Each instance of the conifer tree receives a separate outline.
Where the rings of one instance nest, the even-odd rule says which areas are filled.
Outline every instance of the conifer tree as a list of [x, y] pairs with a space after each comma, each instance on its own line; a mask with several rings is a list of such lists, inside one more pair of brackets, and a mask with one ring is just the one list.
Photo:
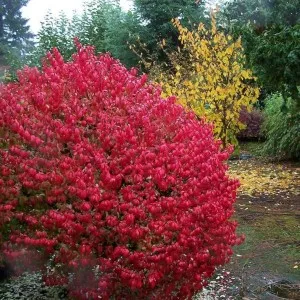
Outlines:
[[26, 19], [22, 17], [21, 11], [22, 7], [26, 6], [29, 0], [0, 0], [0, 59], [4, 60], [6, 55], [10, 52], [16, 53], [16, 50], [20, 55], [26, 46], [30, 45], [30, 41], [33, 36], [29, 30], [29, 26]]

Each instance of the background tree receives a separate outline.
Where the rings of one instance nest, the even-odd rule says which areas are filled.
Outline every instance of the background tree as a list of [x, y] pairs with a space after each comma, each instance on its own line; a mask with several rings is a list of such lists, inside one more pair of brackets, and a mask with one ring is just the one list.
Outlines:
[[58, 18], [53, 18], [52, 14], [47, 15], [37, 36], [37, 46], [35, 50], [30, 52], [27, 58], [27, 64], [34, 65], [38, 65], [43, 54], [52, 48], [57, 47], [65, 58], [69, 59], [74, 52], [73, 37], [78, 37], [83, 44], [87, 44], [94, 45], [97, 52], [111, 52], [113, 56], [129, 67], [138, 65], [138, 58], [129, 48], [130, 45], [136, 44], [138, 39], [158, 61], [164, 61], [168, 59], [161, 50], [158, 45], [161, 40], [166, 40], [168, 47], [175, 49], [180, 44], [178, 40], [178, 34], [171, 24], [171, 18], [179, 17], [183, 23], [190, 28], [193, 24], [205, 19], [205, 7], [203, 1], [195, 2], [191, 0], [179, 1], [170, 1], [165, 0], [161, 2], [155, 1], [134, 1], [135, 7], [132, 11], [125, 12], [121, 9], [119, 1], [115, 0], [91, 0], [85, 3], [84, 11], [82, 15], [74, 15], [72, 19], [68, 19], [64, 14], [60, 14]]
[[27, 20], [23, 18], [21, 12], [21, 8], [25, 6], [28, 2], [28, 0], [0, 0], [0, 63], [7, 61], [9, 54], [22, 55], [27, 47], [31, 44], [31, 39], [33, 36], [29, 31], [29, 27], [27, 24]]
[[281, 92], [284, 98], [292, 97], [299, 104], [296, 106], [300, 107], [300, 95], [297, 88], [300, 84], [300, 25], [300, 0], [271, 0], [267, 1], [255, 0], [234, 0], [228, 2], [222, 6], [219, 16], [220, 18], [220, 25], [236, 37], [241, 35], [249, 67], [253, 68], [255, 75], [257, 75], [260, 83], [268, 94], [276, 92]]
[[138, 65], [138, 58], [130, 49], [130, 45], [134, 44], [139, 37], [144, 35], [144, 30], [139, 21], [138, 17], [134, 13], [130, 11], [125, 14], [119, 7], [115, 10], [110, 13], [110, 19], [107, 25], [105, 33], [106, 51], [109, 51], [113, 56], [117, 58], [127, 66], [130, 67]]
[[300, 11], [299, 9], [300, 5], [299, 0], [231, 0], [224, 2], [221, 6], [221, 13], [225, 18], [228, 22], [233, 21], [232, 25], [234, 26], [238, 25], [240, 27], [248, 23], [255, 27], [257, 32], [261, 32], [274, 25], [280, 25], [293, 26], [299, 23], [300, 17]]
[[81, 19], [81, 25], [78, 36], [83, 43], [94, 45], [97, 52], [109, 52], [116, 58], [120, 59], [120, 61], [129, 67], [136, 66], [138, 59], [129, 49], [129, 44], [133, 43], [141, 33], [141, 26], [137, 17], [131, 11], [125, 12], [121, 9], [119, 1], [115, 0], [93, 0], [87, 4], [84, 13]]
[[136, 66], [138, 59], [133, 52], [129, 49], [129, 44], [134, 42], [139, 34], [141, 27], [138, 20], [135, 15], [130, 12], [123, 12], [118, 1], [98, 0], [93, 0], [85, 4], [84, 10], [82, 15], [74, 14], [70, 20], [62, 13], [56, 19], [49, 13], [42, 24], [42, 27], [37, 36], [37, 45], [36, 50], [28, 54], [28, 63], [32, 65], [38, 65], [45, 52], [49, 51], [54, 47], [58, 48], [65, 59], [70, 59], [71, 55], [76, 51], [73, 42], [74, 37], [78, 37], [82, 44], [94, 45], [97, 52], [111, 52], [112, 55], [117, 58], [128, 67]]
[[69, 59], [75, 50], [73, 39], [78, 33], [78, 29], [75, 15], [71, 21], [63, 12], [60, 13], [58, 18], [54, 18], [50, 11], [46, 16], [44, 20], [41, 25], [41, 29], [38, 34], [38, 49], [41, 55], [46, 52], [50, 50], [54, 47], [58, 48], [62, 53], [65, 58]]
[[175, 18], [179, 18], [183, 24], [191, 28], [193, 24], [197, 24], [201, 21], [204, 22], [205, 18], [205, 1], [185, 0], [134, 0], [134, 11], [139, 17], [144, 27], [145, 31], [143, 37], [148, 49], [152, 55], [157, 55], [158, 60], [165, 60], [166, 58], [158, 45], [162, 40], [165, 40], [168, 48], [172, 50], [176, 49], [180, 44], [178, 37], [178, 32], [171, 23], [171, 20]]

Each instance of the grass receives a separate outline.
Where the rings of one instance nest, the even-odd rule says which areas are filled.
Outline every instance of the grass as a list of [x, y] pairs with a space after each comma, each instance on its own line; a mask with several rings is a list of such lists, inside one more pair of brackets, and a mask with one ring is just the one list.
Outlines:
[[240, 142], [239, 144], [240, 148], [240, 152], [243, 153], [250, 153], [254, 156], [261, 157], [259, 156], [263, 156], [261, 150], [264, 144], [264, 142], [260, 141], [248, 141], [246, 142]]
[[237, 232], [246, 234], [246, 239], [243, 244], [236, 248], [236, 252], [242, 255], [241, 265], [251, 261], [256, 263], [253, 271], [257, 272], [267, 270], [272, 273], [300, 280], [299, 264], [300, 262], [300, 250], [299, 246], [300, 236], [300, 229], [298, 217], [291, 215], [278, 215], [274, 216], [270, 215], [263, 215], [254, 221], [246, 222], [240, 219], [240, 225]]

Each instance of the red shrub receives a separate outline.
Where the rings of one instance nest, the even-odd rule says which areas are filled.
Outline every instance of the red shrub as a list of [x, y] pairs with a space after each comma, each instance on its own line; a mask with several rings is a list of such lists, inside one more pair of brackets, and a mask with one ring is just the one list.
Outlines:
[[57, 50], [47, 55], [47, 61], [41, 73], [35, 68], [25, 68], [19, 75], [19, 82], [1, 87], [0, 110], [0, 217], [2, 229], [2, 248], [7, 261], [37, 248], [38, 254], [47, 258], [52, 267], [44, 271], [46, 284], [69, 284], [75, 297], [93, 299], [100, 295], [104, 300], [113, 295], [118, 299], [130, 299], [148, 297], [155, 299], [189, 298], [204, 285], [217, 266], [228, 262], [233, 246], [239, 242], [235, 232], [236, 224], [228, 220], [232, 214], [238, 182], [228, 178], [224, 162], [229, 154], [220, 150], [220, 143], [214, 141], [210, 126], [198, 121], [193, 114], [187, 113], [170, 98], [166, 100], [161, 99], [159, 88], [146, 83], [146, 76], [137, 76], [135, 70], [129, 71], [108, 55], [95, 56], [92, 48], [78, 46], [78, 51], [71, 62], [65, 63]]
[[243, 139], [257, 139], [261, 137], [262, 137], [261, 131], [261, 127], [263, 122], [263, 115], [261, 111], [255, 108], [250, 112], [249, 113], [245, 107], [241, 110], [240, 117], [240, 121], [247, 126], [245, 127], [247, 128], [244, 129], [238, 134], [238, 138]]

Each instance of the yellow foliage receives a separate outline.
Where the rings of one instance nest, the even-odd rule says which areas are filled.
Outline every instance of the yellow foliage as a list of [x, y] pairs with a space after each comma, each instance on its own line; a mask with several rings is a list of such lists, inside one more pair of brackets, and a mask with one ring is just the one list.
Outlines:
[[179, 39], [183, 46], [181, 52], [173, 53], [168, 56], [172, 59], [173, 68], [176, 71], [165, 74], [166, 72], [154, 74], [153, 79], [161, 84], [164, 97], [175, 95], [180, 104], [194, 111], [199, 117], [203, 117], [209, 122], [214, 123], [214, 131], [216, 138], [221, 139], [224, 147], [230, 144], [237, 144], [236, 135], [244, 126], [239, 120], [239, 115], [243, 105], [250, 111], [253, 104], [256, 102], [259, 95], [259, 90], [246, 82], [246, 80], [253, 83], [255, 79], [250, 71], [244, 67], [245, 59], [240, 39], [236, 41], [230, 36], [218, 31], [214, 17], [212, 17], [212, 27], [209, 31], [201, 23], [195, 30], [191, 31], [181, 25], [178, 19], [173, 20], [173, 25], [178, 29], [179, 35]]

